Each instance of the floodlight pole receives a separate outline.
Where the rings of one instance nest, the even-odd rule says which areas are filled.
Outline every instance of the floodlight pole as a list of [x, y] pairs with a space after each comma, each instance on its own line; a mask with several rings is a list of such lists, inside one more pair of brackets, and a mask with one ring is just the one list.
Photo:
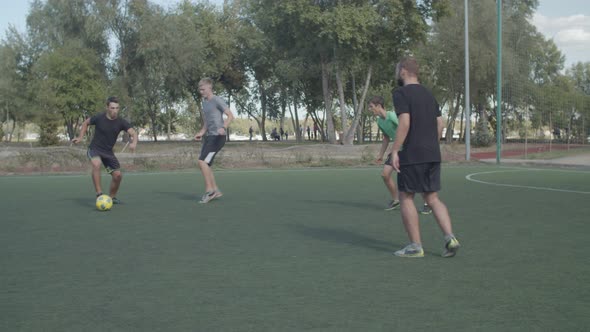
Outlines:
[[464, 36], [465, 44], [465, 112], [466, 116], [465, 129], [466, 161], [470, 161], [470, 139], [471, 123], [470, 119], [471, 115], [470, 104], [470, 86], [469, 67], [470, 69], [469, 60], [469, 41], [468, 18], [469, 14], [468, 5], [468, 0], [464, 0], [464, 4], [465, 10], [464, 14], [465, 18], [465, 38]]
[[502, 26], [502, 0], [496, 0], [497, 4], [497, 97], [496, 132], [496, 138], [497, 142], [496, 153], [496, 163], [500, 165], [501, 157], [501, 133], [502, 125], [501, 127], [502, 117], [501, 113], [502, 93]]

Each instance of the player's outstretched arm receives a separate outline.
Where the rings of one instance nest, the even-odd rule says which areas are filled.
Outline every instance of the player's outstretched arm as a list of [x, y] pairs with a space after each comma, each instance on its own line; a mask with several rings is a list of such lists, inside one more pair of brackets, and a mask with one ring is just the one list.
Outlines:
[[383, 160], [384, 153], [386, 152], [388, 145], [389, 147], [390, 137], [385, 134], [383, 134], [383, 139], [381, 147], [376, 160], [375, 163], [380, 164]]
[[84, 136], [86, 133], [90, 122], [90, 118], [88, 118], [82, 123], [80, 132], [78, 137], [75, 138], [71, 141], [75, 144], [79, 143], [79, 142], [83, 141], [84, 137]]
[[138, 133], [133, 128], [129, 128], [127, 131], [128, 134], [132, 137], [132, 141], [129, 146], [129, 148], [131, 151], [135, 151], [138, 141]]

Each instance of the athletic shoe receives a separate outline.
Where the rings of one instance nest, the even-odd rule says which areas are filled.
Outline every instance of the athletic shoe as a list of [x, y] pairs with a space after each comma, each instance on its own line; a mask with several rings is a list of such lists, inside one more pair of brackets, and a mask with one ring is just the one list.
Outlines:
[[97, 193], [96, 196], [97, 198], [102, 195], [103, 195], [102, 191], [101, 193]]
[[212, 200], [220, 197], [224, 195], [221, 192], [217, 191], [209, 191], [211, 192], [206, 192], [202, 197], [199, 203], [207, 203]]
[[400, 201], [398, 200], [393, 200], [386, 206], [385, 210], [387, 211], [397, 209], [400, 205]]
[[112, 197], [112, 200], [113, 204], [120, 204], [122, 203], [118, 198], [114, 197]]
[[428, 215], [432, 213], [432, 209], [431, 208], [428, 204], [424, 204], [420, 212], [420, 213], [424, 215]]
[[453, 257], [455, 256], [457, 252], [461, 245], [460, 244], [458, 240], [453, 236], [452, 235], [447, 241], [445, 245], [445, 249], [442, 254], [442, 257], [448, 258]]
[[424, 257], [424, 252], [422, 247], [414, 243], [411, 243], [402, 249], [394, 252], [394, 255], [399, 257], [416, 258]]

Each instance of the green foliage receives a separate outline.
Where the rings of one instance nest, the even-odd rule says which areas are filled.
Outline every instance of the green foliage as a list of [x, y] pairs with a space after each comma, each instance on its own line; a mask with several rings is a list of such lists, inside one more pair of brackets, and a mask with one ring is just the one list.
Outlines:
[[38, 103], [45, 106], [43, 112], [47, 112], [51, 115], [59, 114], [63, 118], [70, 139], [74, 138], [77, 134], [76, 130], [79, 123], [102, 108], [105, 97], [105, 85], [102, 81], [98, 58], [93, 54], [92, 50], [81, 48], [77, 45], [68, 45], [45, 54], [39, 60], [34, 69], [36, 80], [37, 99]]
[[59, 122], [52, 117], [45, 115], [40, 118], [38, 122], [39, 128], [40, 129], [39, 136], [39, 144], [42, 146], [50, 146], [58, 144], [59, 140], [57, 136], [58, 132]]

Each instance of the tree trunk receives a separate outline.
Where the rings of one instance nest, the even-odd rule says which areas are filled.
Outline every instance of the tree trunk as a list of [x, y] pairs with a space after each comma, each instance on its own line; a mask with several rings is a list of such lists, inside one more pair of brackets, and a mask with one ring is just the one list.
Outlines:
[[338, 140], [340, 144], [344, 144], [344, 135], [347, 131], [347, 121], [346, 106], [344, 94], [344, 89], [342, 79], [340, 72], [340, 67], [336, 65], [336, 79], [339, 101], [340, 107], [341, 125], [341, 129], [338, 134], [339, 138]]
[[[358, 126], [361, 115], [364, 108], [365, 101], [369, 86], [372, 75], [372, 65], [370, 65], [368, 70], [361, 97], [354, 112], [354, 117], [350, 127], [344, 139], [343, 144], [349, 145], [353, 145], [354, 135], [355, 131]], [[357, 92], [353, 91], [353, 95]]]
[[462, 94], [458, 93], [456, 97], [456, 99], [455, 103], [452, 108], [451, 107], [452, 111], [449, 115], [449, 117], [447, 120], [446, 132], [445, 136], [445, 140], [447, 143], [451, 143], [453, 139], [455, 123], [456, 118], [459, 113], [460, 106], [461, 104], [461, 100]]
[[[363, 122], [364, 118], [361, 113], [361, 117], [359, 121], [359, 125], [357, 126], [356, 133], [357, 139], [359, 144], [363, 144], [364, 142], [364, 137], [363, 133], [364, 129], [364, 124]], [[356, 92], [356, 79], [354, 73], [351, 74], [352, 78], [352, 88], [353, 106], [355, 110], [357, 109], [359, 104]]]
[[[287, 132], [286, 128], [284, 124], [285, 116], [287, 109], [287, 102], [286, 93], [284, 89], [281, 89], [280, 100], [281, 108], [281, 112], [279, 122], [279, 127], [283, 129], [283, 133]], [[280, 140], [283, 140], [283, 136], [281, 136]]]
[[[329, 84], [329, 72], [328, 65], [325, 59], [321, 59], [322, 79], [322, 87], [324, 99], [325, 114], [327, 122], [327, 133], [329, 140], [331, 144], [336, 144], [334, 125], [332, 115], [332, 97], [331, 90]], [[320, 126], [320, 132], [322, 135], [323, 140], [325, 140], [325, 134], [323, 126]]]
[[74, 119], [65, 119], [66, 131], [69, 139], [71, 140], [75, 138], [76, 136], [75, 124], [73, 120]]
[[172, 118], [169, 108], [166, 103], [165, 109], [167, 117], [167, 129], [166, 127], [167, 135], [167, 140], [170, 141], [171, 139], [171, 128]]
[[297, 93], [295, 89], [293, 89], [293, 99], [294, 115], [289, 105], [289, 112], [291, 116], [292, 121], [295, 132], [296, 142], [301, 144], [302, 140], [302, 133], [300, 129], [301, 128], [299, 122], [298, 116], [297, 101]]
[[260, 125], [259, 123], [260, 129], [260, 130], [263, 141], [268, 141], [267, 137], [266, 136], [265, 126], [267, 107], [267, 100], [266, 91], [263, 85], [263, 81], [259, 81], [259, 90], [261, 98], [261, 112], [262, 110]]
[[16, 120], [13, 120], [12, 125], [12, 127], [9, 133], [8, 142], [12, 142], [13, 137], [16, 126]]

